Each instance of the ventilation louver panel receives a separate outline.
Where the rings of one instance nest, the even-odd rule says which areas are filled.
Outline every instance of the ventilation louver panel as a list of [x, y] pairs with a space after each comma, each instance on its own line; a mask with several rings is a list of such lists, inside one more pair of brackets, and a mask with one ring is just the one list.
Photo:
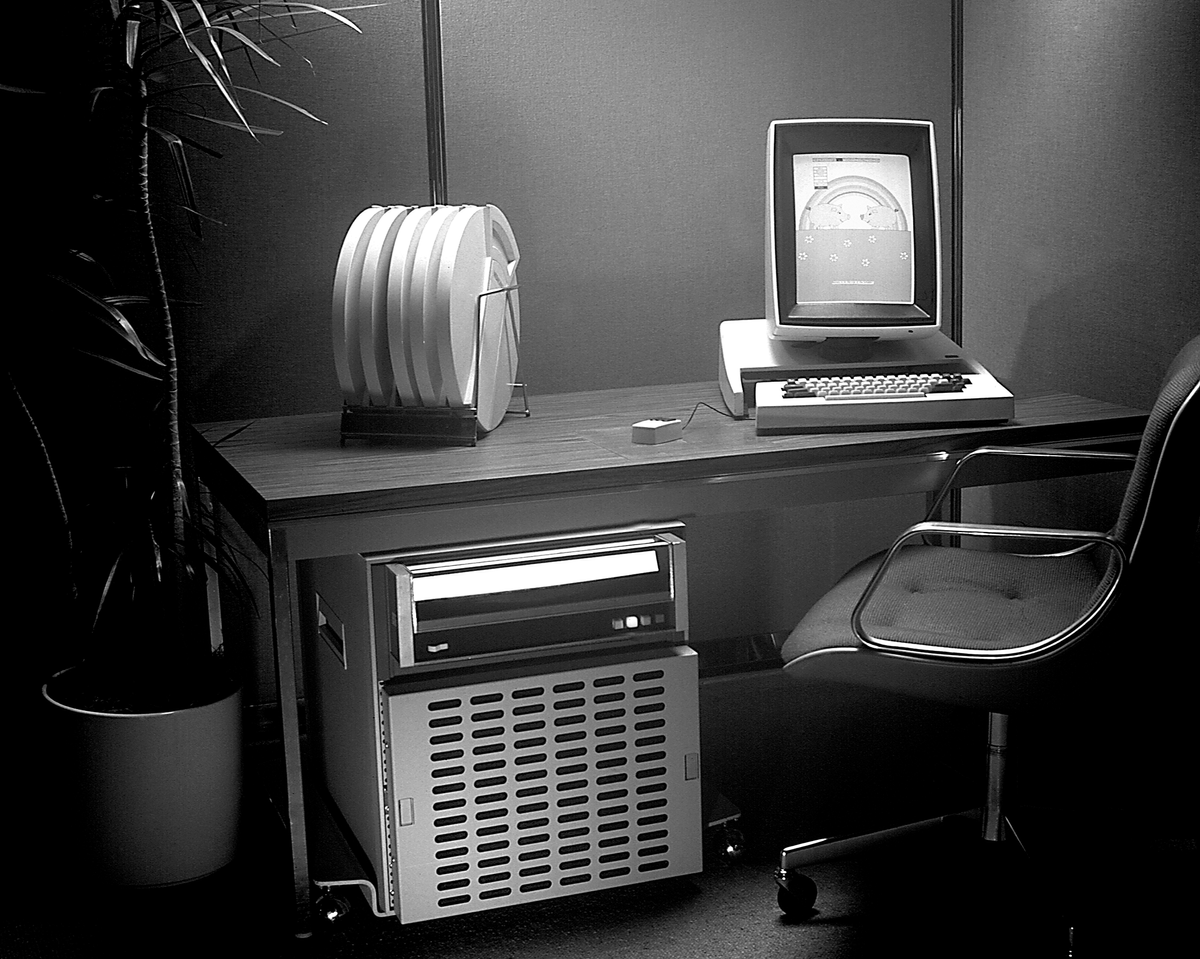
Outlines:
[[684, 646], [623, 662], [589, 665], [518, 678], [478, 679], [451, 688], [397, 693], [389, 697], [393, 829], [399, 917], [408, 922], [696, 872], [702, 867], [696, 657]]

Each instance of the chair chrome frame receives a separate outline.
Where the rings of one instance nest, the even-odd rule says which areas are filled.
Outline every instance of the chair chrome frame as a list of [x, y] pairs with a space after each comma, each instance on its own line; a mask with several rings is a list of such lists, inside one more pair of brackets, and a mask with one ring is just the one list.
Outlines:
[[[927, 521], [912, 526], [894, 541], [852, 612], [851, 623], [856, 636], [867, 647], [886, 652], [896, 652], [938, 659], [958, 659], [982, 662], [1012, 662], [1056, 654], [1085, 635], [1091, 624], [1104, 613], [1114, 598], [1127, 560], [1123, 546], [1107, 533], [1079, 530]], [[1103, 595], [1080, 617], [1059, 632], [1023, 646], [1000, 649], [953, 648], [886, 639], [871, 635], [862, 624], [863, 614], [898, 552], [911, 540], [930, 533], [1002, 539], [1027, 539], [1076, 542], [1107, 547], [1116, 559], [1116, 572]], [[1061, 554], [1044, 554], [1052, 558]]]
[[[1028, 458], [1086, 460], [1132, 467], [1137, 457], [1133, 454], [1044, 447], [1038, 448], [986, 446], [968, 452], [958, 462], [928, 508], [926, 519], [908, 528], [892, 543], [852, 612], [852, 629], [864, 646], [885, 654], [944, 661], [952, 660], [1007, 664], [1054, 656], [1078, 641], [1108, 608], [1115, 597], [1128, 559], [1125, 548], [1107, 532], [1005, 525], [943, 522], [928, 518], [936, 515], [965, 467], [984, 456], [1006, 456]], [[1110, 550], [1117, 566], [1103, 595], [1072, 623], [1056, 633], [1026, 645], [998, 650], [955, 649], [886, 639], [871, 635], [862, 624], [863, 614], [897, 554], [910, 540], [935, 534], [1079, 543], [1073, 550], [1043, 555], [1049, 558], [1068, 555], [1084, 548], [1102, 547]], [[1004, 808], [1009, 716], [1004, 713], [990, 711], [988, 719], [987, 781], [985, 805], [864, 834], [820, 838], [784, 847], [774, 876], [780, 889], [780, 906], [792, 898], [791, 907], [803, 911], [815, 896], [815, 886], [796, 871], [804, 866], [855, 854], [876, 845], [924, 832], [954, 818], [974, 818], [980, 820], [982, 837], [989, 842], [1012, 841], [1025, 848]]]
[[[955, 678], [944, 691], [946, 700], [972, 703], [989, 711], [986, 797], [983, 807], [860, 835], [812, 840], [783, 848], [776, 874], [781, 908], [791, 917], [810, 913], [817, 893], [815, 884], [799, 872], [799, 867], [859, 852], [875, 844], [928, 829], [951, 818], [969, 814], [982, 820], [982, 838], [992, 843], [1011, 839], [1022, 851], [1026, 848], [1003, 809], [1010, 709], [1035, 697], [1041, 689], [1063, 682], [1074, 667], [1073, 658], [1061, 655], [1102, 628], [1101, 622], [1118, 603], [1158, 585], [1163, 576], [1172, 591], [1192, 587], [1195, 558], [1200, 555], [1200, 503], [1190, 465], [1193, 454], [1183, 439], [1200, 434], [1200, 338], [1188, 341], [1169, 365], [1136, 454], [1044, 447], [983, 446], [961, 457], [931, 504], [925, 520], [900, 534], [870, 574], [857, 567], [858, 582], [868, 581], [858, 594], [842, 595], [850, 637], [839, 631], [835, 643], [811, 647], [784, 665], [786, 671], [811, 680], [854, 682], [936, 698], [932, 683], [936, 674]], [[1016, 640], [1002, 648], [978, 649], [951, 648], [872, 635], [863, 622], [901, 551], [917, 539], [954, 549], [964, 537], [1070, 545], [1057, 551], [1033, 553], [1051, 562], [1089, 550], [1106, 549], [1109, 557], [1101, 578], [1084, 607], [1066, 627], [1046, 626], [1054, 634]], [[1133, 468], [1113, 529], [1108, 532], [939, 521], [940, 510], [950, 492], [960, 487], [961, 473], [980, 458], [1000, 456], [1026, 459], [1091, 461], [1100, 469]], [[1154, 559], [1176, 545], [1176, 532], [1191, 540], [1183, 563], [1152, 573]]]

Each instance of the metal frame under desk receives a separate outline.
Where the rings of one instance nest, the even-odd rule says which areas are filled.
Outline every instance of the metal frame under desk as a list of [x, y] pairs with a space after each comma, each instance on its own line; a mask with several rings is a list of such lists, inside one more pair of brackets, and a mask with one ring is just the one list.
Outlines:
[[[744, 511], [748, 502], [765, 509], [937, 490], [962, 454], [984, 444], [1064, 446], [1129, 450], [1147, 422], [1145, 412], [1057, 392], [1017, 399], [1014, 420], [998, 425], [829, 434], [756, 436], [753, 423], [700, 410], [680, 441], [654, 446], [631, 443], [631, 424], [651, 413], [685, 417], [699, 402], [722, 407], [717, 383], [697, 383], [538, 396], [533, 417], [510, 419], [471, 448], [340, 446], [339, 412], [206, 424], [193, 429], [196, 463], [203, 484], [264, 554], [271, 598], [271, 628], [281, 719], [297, 936], [309, 935], [313, 918], [297, 689], [300, 660], [295, 565], [305, 559], [646, 522], [651, 520]], [[1029, 478], [1004, 464], [970, 485], [989, 485]]]

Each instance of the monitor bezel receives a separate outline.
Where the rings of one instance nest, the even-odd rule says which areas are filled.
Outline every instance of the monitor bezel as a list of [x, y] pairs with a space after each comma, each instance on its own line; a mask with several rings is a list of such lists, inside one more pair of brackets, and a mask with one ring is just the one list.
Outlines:
[[[922, 337], [937, 333], [941, 324], [941, 253], [936, 148], [932, 121], [922, 120], [855, 118], [812, 118], [773, 121], [769, 126], [767, 145], [766, 250], [766, 313], [773, 339], [819, 341], [834, 338], [893, 339]], [[913, 198], [914, 297], [913, 304], [880, 304], [850, 303], [797, 305], [796, 300], [796, 261], [794, 156], [818, 153], [890, 153], [908, 156]]]

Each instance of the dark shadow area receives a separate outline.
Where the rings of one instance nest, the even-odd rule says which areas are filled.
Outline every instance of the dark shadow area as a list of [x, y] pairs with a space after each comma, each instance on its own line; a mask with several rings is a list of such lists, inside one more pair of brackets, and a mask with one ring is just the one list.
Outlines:
[[0, 953], [8, 959], [66, 959], [110, 953], [132, 958], [243, 955], [435, 959], [655, 957], [659, 959], [850, 957], [912, 954], [927, 957], [1066, 956], [1067, 916], [1074, 916], [1076, 957], [1162, 954], [1178, 938], [1178, 923], [1195, 896], [1196, 845], [1170, 845], [1137, 855], [1097, 843], [1068, 846], [1054, 828], [1045, 831], [1051, 852], [1028, 861], [1013, 845], [989, 846], [978, 839], [974, 824], [959, 820], [917, 839], [904, 840], [850, 859], [813, 866], [808, 872], [819, 888], [815, 912], [803, 922], [786, 918], [777, 910], [772, 872], [775, 852], [765, 830], [748, 829], [749, 852], [734, 865], [711, 859], [701, 875], [410, 925], [374, 917], [357, 898], [349, 915], [332, 924], [320, 923], [309, 940], [291, 938], [281, 843], [264, 841], [269, 834], [254, 832], [236, 863], [221, 874], [179, 888], [123, 892], [89, 889], [64, 877], [25, 887], [17, 898], [10, 897], [0, 933]]

